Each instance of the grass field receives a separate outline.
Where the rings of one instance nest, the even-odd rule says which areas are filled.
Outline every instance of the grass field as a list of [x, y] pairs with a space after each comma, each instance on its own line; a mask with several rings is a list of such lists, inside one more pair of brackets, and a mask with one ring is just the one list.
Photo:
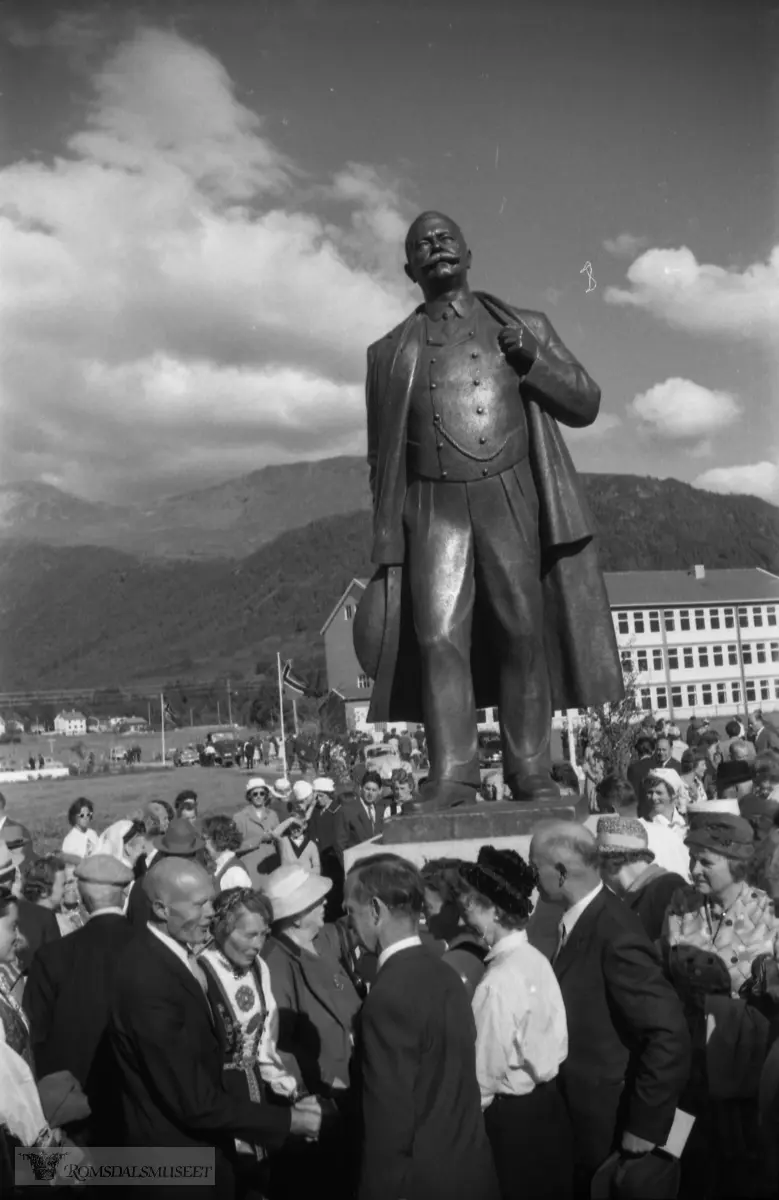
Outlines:
[[[242, 806], [248, 772], [244, 769], [195, 766], [139, 771], [129, 768], [122, 774], [104, 774], [0, 785], [7, 802], [7, 813], [10, 819], [17, 819], [31, 830], [38, 852], [49, 852], [59, 849], [63, 838], [68, 831], [67, 811], [73, 800], [83, 797], [91, 800], [95, 809], [94, 829], [99, 833], [113, 822], [152, 800], [164, 800], [172, 805], [176, 795], [185, 788], [192, 788], [198, 793], [200, 813], [233, 813]], [[115, 745], [141, 744], [143, 750], [142, 762], [150, 762], [159, 750], [159, 737], [113, 738], [109, 735], [89, 735], [81, 740], [88, 750], [93, 750], [98, 761]], [[25, 737], [21, 745], [10, 747], [21, 766], [32, 752], [49, 755], [49, 737]], [[183, 746], [194, 740], [202, 740], [206, 731], [184, 729], [166, 736], [166, 745]], [[69, 751], [77, 739], [55, 738], [51, 756], [67, 765], [73, 759]], [[280, 766], [271, 759], [271, 767], [255, 772], [273, 777], [280, 775]]]

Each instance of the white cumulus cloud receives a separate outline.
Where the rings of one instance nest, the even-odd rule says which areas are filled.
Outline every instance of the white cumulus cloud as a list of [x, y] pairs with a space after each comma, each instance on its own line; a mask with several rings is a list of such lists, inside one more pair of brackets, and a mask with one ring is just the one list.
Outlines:
[[714, 468], [705, 471], [693, 480], [693, 485], [710, 491], [729, 494], [745, 494], [759, 497], [775, 504], [779, 504], [779, 463], [768, 461], [762, 461], [754, 464]]
[[674, 327], [692, 332], [761, 340], [775, 345], [779, 337], [779, 245], [772, 250], [767, 262], [754, 264], [741, 271], [710, 264], [699, 264], [690, 248], [648, 250], [632, 263], [626, 275], [631, 288], [608, 287], [603, 295], [607, 303], [643, 309]]
[[397, 183], [372, 164], [346, 163], [329, 179], [314, 179], [269, 139], [261, 117], [238, 101], [226, 70], [210, 53], [176, 35], [146, 27], [119, 45], [93, 75], [94, 98], [87, 117], [52, 163], [18, 161], [0, 171], [0, 225], [4, 280], [0, 303], [5, 391], [0, 432], [0, 471], [5, 479], [56, 477], [64, 487], [102, 498], [145, 495], [149, 488], [171, 490], [279, 461], [354, 451], [364, 443], [363, 381], [366, 345], [394, 325], [409, 311], [411, 294], [402, 274], [402, 237], [410, 216]]
[[627, 407], [629, 413], [636, 417], [649, 432], [661, 438], [676, 439], [699, 439], [728, 427], [737, 419], [741, 411], [740, 402], [728, 392], [711, 390], [686, 379], [670, 378], [633, 397]]
[[625, 232], [612, 239], [605, 239], [603, 245], [607, 252], [618, 257], [633, 257], [646, 246], [648, 238], [642, 236], [638, 236]]

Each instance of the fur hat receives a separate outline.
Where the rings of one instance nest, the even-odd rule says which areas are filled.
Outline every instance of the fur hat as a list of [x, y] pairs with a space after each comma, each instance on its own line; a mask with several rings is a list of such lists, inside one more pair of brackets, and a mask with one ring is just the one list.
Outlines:
[[516, 852], [510, 849], [503, 850], [490, 846], [483, 846], [479, 851], [476, 863], [463, 863], [460, 869], [461, 876], [470, 887], [481, 894], [497, 907], [510, 915], [528, 918], [534, 909], [530, 898], [537, 885], [536, 871]]

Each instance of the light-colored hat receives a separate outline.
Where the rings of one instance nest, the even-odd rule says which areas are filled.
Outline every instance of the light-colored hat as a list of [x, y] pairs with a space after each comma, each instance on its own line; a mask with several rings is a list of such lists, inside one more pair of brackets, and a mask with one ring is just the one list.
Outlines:
[[637, 851], [650, 853], [654, 859], [654, 853], [648, 850], [648, 834], [642, 823], [635, 818], [625, 818], [618, 815], [606, 815], [599, 819], [597, 825], [597, 841], [599, 851], [603, 854], [618, 854]]
[[270, 789], [272, 795], [277, 799], [287, 801], [290, 799], [292, 792], [292, 786], [289, 780], [285, 778], [281, 778]]
[[271, 787], [265, 779], [260, 777], [253, 777], [248, 780], [245, 789], [245, 793], [247, 794], [252, 791], [262, 789], [268, 791], [272, 791]]
[[299, 865], [281, 866], [268, 875], [263, 887], [264, 892], [271, 902], [274, 922], [298, 916], [321, 902], [332, 888], [332, 881], [319, 875], [311, 874]]
[[318, 777], [313, 780], [312, 785], [313, 792], [319, 792], [329, 794], [334, 794], [335, 790], [335, 784], [333, 780], [327, 777]]
[[674, 799], [678, 797], [684, 785], [679, 774], [675, 769], [659, 767], [650, 769], [647, 779], [655, 778], [659, 779], [668, 786]]
[[299, 780], [294, 785], [292, 789], [292, 799], [298, 803], [306, 803], [312, 798], [314, 789], [311, 784], [303, 780]]
[[94, 854], [82, 860], [75, 870], [75, 876], [78, 880], [88, 883], [106, 884], [123, 887], [128, 885], [133, 881], [134, 875], [133, 870], [114, 856], [102, 854]]

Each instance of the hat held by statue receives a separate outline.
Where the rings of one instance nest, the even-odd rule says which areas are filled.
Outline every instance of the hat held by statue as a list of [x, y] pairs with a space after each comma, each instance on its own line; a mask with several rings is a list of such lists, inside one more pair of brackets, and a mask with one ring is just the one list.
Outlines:
[[503, 850], [490, 846], [482, 846], [479, 851], [476, 863], [463, 863], [460, 868], [460, 874], [468, 886], [509, 915], [528, 918], [534, 909], [530, 898], [537, 885], [537, 876], [535, 870], [517, 852], [510, 849]]

